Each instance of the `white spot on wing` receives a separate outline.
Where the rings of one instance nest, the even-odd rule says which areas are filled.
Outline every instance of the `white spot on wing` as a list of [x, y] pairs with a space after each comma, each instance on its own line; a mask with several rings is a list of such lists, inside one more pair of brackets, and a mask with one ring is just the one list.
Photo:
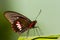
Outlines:
[[17, 24], [17, 28], [21, 31], [22, 29], [21, 25], [19, 21], [17, 21], [16, 26]]

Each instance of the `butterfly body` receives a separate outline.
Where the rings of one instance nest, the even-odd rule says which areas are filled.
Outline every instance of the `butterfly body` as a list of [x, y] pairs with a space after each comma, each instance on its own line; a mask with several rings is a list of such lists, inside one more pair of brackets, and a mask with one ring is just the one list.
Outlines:
[[31, 24], [30, 22], [29, 28], [34, 28], [36, 23], [37, 23], [36, 19], [34, 22], [33, 20]]

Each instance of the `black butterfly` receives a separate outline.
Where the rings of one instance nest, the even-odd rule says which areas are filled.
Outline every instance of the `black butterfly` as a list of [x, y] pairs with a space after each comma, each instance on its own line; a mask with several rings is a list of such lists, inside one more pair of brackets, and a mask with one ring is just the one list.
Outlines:
[[[32, 29], [30, 28], [35, 28], [35, 24], [38, 22], [36, 20], [32, 21], [25, 16], [19, 13], [12, 11], [6, 11], [5, 10], [4, 15], [8, 20], [11, 24], [12, 29], [16, 32], [20, 34], [26, 31], [27, 30]], [[41, 11], [40, 9], [40, 11], [36, 18], [38, 17]]]

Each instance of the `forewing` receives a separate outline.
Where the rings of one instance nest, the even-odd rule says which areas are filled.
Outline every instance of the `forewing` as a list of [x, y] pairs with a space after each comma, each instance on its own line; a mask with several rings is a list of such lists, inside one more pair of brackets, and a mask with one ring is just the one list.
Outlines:
[[6, 11], [5, 13], [4, 11], [4, 16], [8, 19], [11, 24], [14, 24], [12, 23], [20, 17], [22, 17], [26, 19], [31, 22], [32, 21], [23, 15], [19, 13], [12, 11]]

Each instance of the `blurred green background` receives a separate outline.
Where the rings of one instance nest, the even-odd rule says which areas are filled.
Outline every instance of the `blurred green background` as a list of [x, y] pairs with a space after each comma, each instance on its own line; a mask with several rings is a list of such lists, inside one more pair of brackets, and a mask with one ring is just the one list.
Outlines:
[[[59, 30], [60, 30], [60, 0], [0, 0], [0, 40], [17, 40], [18, 37], [20, 36], [17, 33], [15, 33], [12, 30], [10, 26], [12, 25], [4, 18], [3, 13], [4, 11], [8, 11], [8, 10], [15, 11], [20, 13], [28, 17], [29, 19], [34, 20], [37, 15], [39, 12], [40, 8], [42, 11], [39, 17], [37, 18], [37, 21], [38, 21], [37, 26], [39, 26], [41, 30], [40, 31], [42, 31], [43, 35], [53, 35], [53, 34], [60, 34], [60, 31]], [[29, 36], [37, 35], [37, 32], [35, 32], [35, 34], [34, 33], [32, 29], [30, 30], [30, 32], [29, 32]], [[26, 33], [24, 33], [21, 36], [26, 36]], [[42, 34], [39, 34], [42, 35]], [[33, 33], [32, 32], [33, 32]], [[40, 32], [41, 33], [41, 32]]]

